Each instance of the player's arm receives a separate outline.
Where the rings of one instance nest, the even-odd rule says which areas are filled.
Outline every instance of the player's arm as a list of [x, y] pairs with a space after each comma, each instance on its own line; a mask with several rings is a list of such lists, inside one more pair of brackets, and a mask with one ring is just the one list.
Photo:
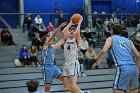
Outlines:
[[136, 62], [139, 68], [140, 68], [140, 57], [139, 53], [135, 47], [132, 41], [130, 41], [132, 50], [133, 53], [136, 58]]
[[56, 49], [60, 47], [64, 42], [64, 39], [61, 39], [59, 42], [54, 45], [53, 44], [54, 49]]
[[47, 42], [49, 44], [53, 41], [58, 34], [62, 26], [63, 28], [66, 24], [66, 22], [64, 22], [60, 25], [59, 26], [55, 31], [53, 35], [51, 36]]
[[71, 20], [70, 19], [70, 23], [63, 29], [62, 33], [62, 37], [65, 41], [68, 37], [69, 33], [69, 29], [73, 24]]
[[76, 29], [76, 39], [79, 45], [81, 41], [81, 37], [80, 33], [81, 29], [80, 30], [83, 19], [83, 17], [81, 15], [81, 19], [79, 21], [78, 25]]
[[107, 37], [105, 44], [103, 48], [99, 54], [99, 55], [97, 59], [96, 64], [95, 62], [92, 66], [92, 69], [96, 69], [96, 68], [101, 62], [106, 53], [111, 46], [112, 44], [112, 38], [110, 36], [108, 39]]

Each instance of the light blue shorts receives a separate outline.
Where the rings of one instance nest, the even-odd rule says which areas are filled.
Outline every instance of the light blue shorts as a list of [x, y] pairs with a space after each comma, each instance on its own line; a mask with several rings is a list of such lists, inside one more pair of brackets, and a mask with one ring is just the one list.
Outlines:
[[125, 65], [117, 67], [117, 71], [113, 86], [113, 89], [122, 90], [122, 91], [131, 90], [137, 89], [139, 85], [138, 76], [138, 69], [136, 65]]
[[49, 84], [53, 82], [53, 78], [58, 78], [62, 73], [57, 67], [56, 65], [48, 65], [44, 67], [43, 70], [43, 76], [45, 84]]

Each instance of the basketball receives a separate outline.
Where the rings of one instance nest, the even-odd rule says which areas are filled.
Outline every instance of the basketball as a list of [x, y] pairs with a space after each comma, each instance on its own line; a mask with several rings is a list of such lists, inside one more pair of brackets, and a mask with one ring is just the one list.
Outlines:
[[81, 19], [81, 15], [79, 14], [74, 14], [71, 18], [73, 24], [78, 24], [79, 20]]

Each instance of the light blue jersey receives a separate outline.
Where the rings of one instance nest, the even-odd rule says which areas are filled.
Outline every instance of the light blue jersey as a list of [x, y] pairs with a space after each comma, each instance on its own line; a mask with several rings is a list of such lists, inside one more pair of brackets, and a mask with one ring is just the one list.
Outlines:
[[113, 44], [111, 50], [115, 64], [117, 68], [117, 72], [115, 78], [113, 86], [113, 90], [114, 89], [125, 91], [129, 88], [131, 90], [137, 89], [139, 85], [138, 80], [138, 69], [132, 55], [132, 50], [131, 45], [129, 39], [126, 38], [121, 36], [113, 35], [115, 36], [112, 36], [113, 43], [111, 44]]
[[113, 35], [115, 36], [112, 36], [113, 41], [113, 45], [111, 50], [115, 64], [116, 66], [127, 65], [133, 65], [131, 64], [135, 65], [136, 64], [133, 58], [132, 54], [131, 45], [129, 39], [126, 38], [121, 36]]
[[43, 72], [43, 76], [45, 84], [49, 84], [53, 82], [53, 78], [59, 78], [59, 76], [60, 76], [62, 72], [58, 69], [54, 62], [54, 60], [55, 50], [52, 46], [47, 49], [49, 50], [43, 50], [42, 53], [42, 60]]
[[54, 64], [54, 59], [55, 49], [51, 46], [51, 47], [47, 49], [49, 50], [43, 50], [42, 53], [42, 62], [43, 66], [50, 64]]

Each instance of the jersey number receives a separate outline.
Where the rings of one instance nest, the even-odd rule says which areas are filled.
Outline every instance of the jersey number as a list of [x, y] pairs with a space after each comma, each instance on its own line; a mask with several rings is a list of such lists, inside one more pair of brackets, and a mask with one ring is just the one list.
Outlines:
[[67, 48], [70, 52], [70, 44]]

